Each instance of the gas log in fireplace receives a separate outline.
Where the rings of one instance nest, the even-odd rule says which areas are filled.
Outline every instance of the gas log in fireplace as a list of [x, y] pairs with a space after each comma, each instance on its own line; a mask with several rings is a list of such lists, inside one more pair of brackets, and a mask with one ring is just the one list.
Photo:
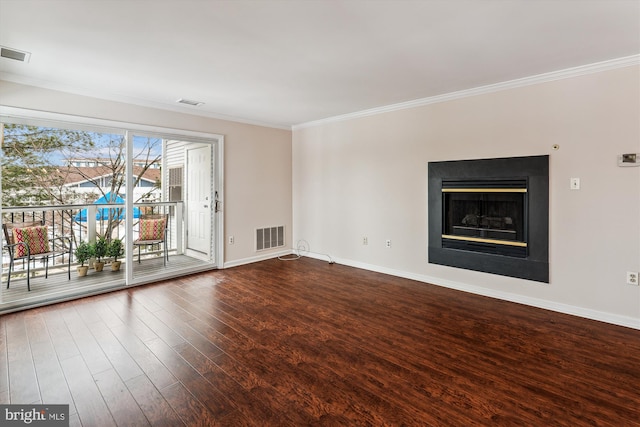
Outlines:
[[498, 179], [492, 180], [487, 179], [455, 180], [448, 179], [442, 181], [442, 246], [448, 248], [499, 254], [526, 258], [527, 252], [527, 179], [502, 180]]
[[544, 282], [548, 282], [548, 156], [525, 157], [439, 162], [429, 162], [429, 262], [434, 263]]

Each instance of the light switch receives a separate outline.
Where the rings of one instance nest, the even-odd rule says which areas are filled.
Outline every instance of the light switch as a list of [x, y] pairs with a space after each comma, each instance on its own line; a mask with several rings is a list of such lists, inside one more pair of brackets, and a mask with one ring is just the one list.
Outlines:
[[570, 181], [570, 189], [573, 190], [579, 190], [580, 188], [580, 178], [571, 178]]

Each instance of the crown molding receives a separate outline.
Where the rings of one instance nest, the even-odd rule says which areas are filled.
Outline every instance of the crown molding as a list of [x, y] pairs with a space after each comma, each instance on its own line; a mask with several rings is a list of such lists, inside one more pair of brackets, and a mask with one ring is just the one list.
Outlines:
[[365, 110], [303, 123], [291, 126], [293, 131], [311, 127], [390, 112], [424, 106], [474, 96], [517, 88], [565, 79], [627, 67], [640, 65], [640, 54], [561, 70], [536, 75], [489, 85], [444, 94]]

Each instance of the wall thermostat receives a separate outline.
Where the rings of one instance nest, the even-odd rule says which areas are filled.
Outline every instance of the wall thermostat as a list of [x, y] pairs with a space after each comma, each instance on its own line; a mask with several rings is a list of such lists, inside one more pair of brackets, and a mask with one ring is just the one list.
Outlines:
[[622, 154], [618, 156], [618, 166], [624, 167], [639, 166], [640, 166], [640, 153], [628, 153], [626, 154]]

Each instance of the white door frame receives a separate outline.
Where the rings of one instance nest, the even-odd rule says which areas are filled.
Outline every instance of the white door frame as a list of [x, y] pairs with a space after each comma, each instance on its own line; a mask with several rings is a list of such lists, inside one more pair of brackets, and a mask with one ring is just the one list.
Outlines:
[[[223, 268], [224, 262], [224, 211], [222, 203], [224, 199], [224, 185], [223, 181], [224, 173], [223, 167], [224, 151], [223, 136], [218, 136], [217, 140], [201, 141], [195, 141], [187, 138], [183, 141], [199, 146], [206, 144], [211, 147], [211, 161], [213, 185], [211, 189], [210, 201], [212, 205], [211, 210], [211, 234], [213, 237], [210, 248], [211, 252], [208, 258], [203, 256], [200, 252], [189, 250], [187, 241], [185, 245], [185, 253], [186, 255], [212, 262], [216, 268]], [[189, 216], [187, 210], [190, 208], [188, 199], [185, 204], [185, 221]], [[189, 179], [185, 179], [185, 194], [188, 194]], [[187, 151], [190, 147], [186, 145], [184, 151], [185, 165], [187, 157]]]

